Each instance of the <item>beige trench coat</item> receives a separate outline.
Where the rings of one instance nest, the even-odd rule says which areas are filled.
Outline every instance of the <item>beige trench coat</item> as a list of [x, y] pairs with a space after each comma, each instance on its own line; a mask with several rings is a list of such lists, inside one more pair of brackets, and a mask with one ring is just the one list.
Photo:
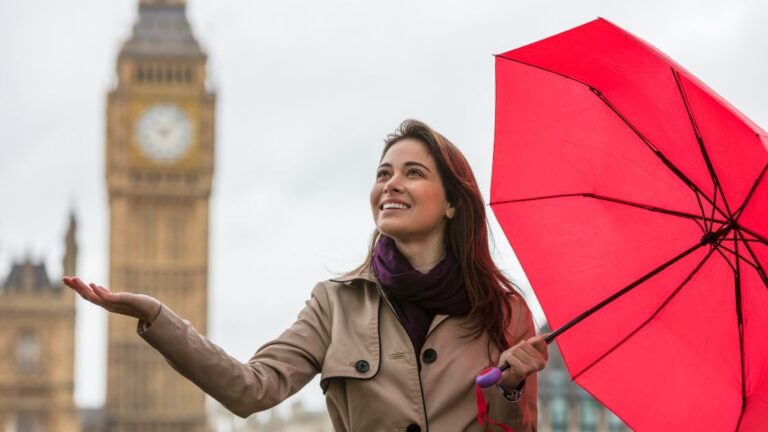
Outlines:
[[[330, 418], [336, 431], [434, 431], [479, 431], [474, 378], [481, 370], [498, 361], [499, 351], [489, 348], [487, 336], [460, 339], [461, 335], [468, 334], [466, 317], [436, 316], [432, 322], [421, 353], [422, 369], [418, 370], [413, 346], [371, 271], [355, 276], [347, 276], [318, 283], [295, 323], [276, 339], [264, 345], [245, 364], [230, 356], [195, 330], [192, 325], [164, 305], [150, 327], [140, 321], [138, 331], [141, 337], [161, 353], [172, 367], [240, 417], [273, 407], [299, 390], [319, 372]], [[483, 390], [493, 420], [511, 426], [515, 432], [536, 430], [537, 409], [536, 405], [537, 383], [535, 374], [527, 378], [522, 399], [511, 403], [494, 387]], [[515, 341], [535, 335], [530, 310], [518, 295], [512, 298], [513, 319], [508, 334]]]

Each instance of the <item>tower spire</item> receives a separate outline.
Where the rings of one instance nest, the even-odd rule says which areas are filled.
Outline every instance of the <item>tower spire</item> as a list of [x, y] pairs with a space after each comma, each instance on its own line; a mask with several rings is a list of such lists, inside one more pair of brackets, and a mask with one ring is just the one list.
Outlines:
[[205, 55], [192, 32], [190, 24], [186, 17], [186, 0], [140, 0], [139, 7], [139, 19], [134, 25], [131, 37], [124, 43], [120, 51], [119, 57], [147, 58], [188, 59], [205, 59]]
[[74, 275], [76, 272], [76, 268], [78, 248], [76, 238], [77, 220], [74, 211], [70, 211], [69, 222], [65, 238], [65, 253], [63, 259], [63, 268], [64, 275]]

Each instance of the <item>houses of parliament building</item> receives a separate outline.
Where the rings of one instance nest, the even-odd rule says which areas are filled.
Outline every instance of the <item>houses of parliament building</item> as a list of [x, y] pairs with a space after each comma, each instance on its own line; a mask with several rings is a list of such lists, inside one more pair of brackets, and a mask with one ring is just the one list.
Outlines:
[[[137, 18], [130, 37], [121, 45], [115, 66], [116, 84], [106, 95], [106, 129], [104, 171], [109, 202], [109, 287], [115, 291], [141, 292], [159, 298], [205, 334], [207, 329], [209, 205], [214, 170], [215, 142], [214, 136], [216, 95], [207, 83], [206, 72], [207, 57], [196, 39], [186, 17], [185, 0], [139, 0]], [[108, 320], [106, 399], [103, 408], [79, 409], [74, 402], [75, 294], [60, 283], [60, 277], [49, 278], [44, 264], [27, 259], [13, 263], [8, 275], [0, 275], [0, 432], [204, 432], [216, 430], [222, 418], [221, 409], [207, 410], [203, 392], [174, 371], [157, 352], [136, 335], [136, 320], [111, 313]], [[566, 420], [585, 405], [563, 399], [556, 408], [563, 421], [552, 424], [546, 402], [541, 407], [540, 430], [625, 430], [614, 427], [603, 408], [581, 416], [595, 421], [576, 423]], [[291, 426], [290, 418], [261, 425], [251, 422], [235, 427], [231, 421], [228, 430], [300, 430], [317, 432], [331, 430], [324, 412], [313, 416], [301, 413], [301, 426]], [[63, 274], [77, 275], [77, 220], [72, 213], [64, 239]], [[568, 382], [567, 373], [548, 388], [543, 379], [542, 394], [557, 394], [558, 381]]]

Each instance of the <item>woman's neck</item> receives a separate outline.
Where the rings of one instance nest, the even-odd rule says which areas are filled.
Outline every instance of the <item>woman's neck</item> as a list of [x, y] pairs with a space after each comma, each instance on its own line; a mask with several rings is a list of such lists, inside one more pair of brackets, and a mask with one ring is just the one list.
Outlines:
[[430, 239], [427, 241], [415, 241], [407, 242], [394, 239], [397, 248], [408, 260], [413, 268], [422, 273], [427, 273], [439, 263], [445, 256], [445, 248], [443, 244], [442, 237], [438, 239]]

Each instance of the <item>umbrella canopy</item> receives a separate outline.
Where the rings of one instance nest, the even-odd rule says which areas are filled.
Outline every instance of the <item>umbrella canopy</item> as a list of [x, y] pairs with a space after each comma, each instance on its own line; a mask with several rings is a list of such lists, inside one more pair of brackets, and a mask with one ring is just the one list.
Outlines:
[[768, 135], [699, 80], [655, 48], [602, 18], [496, 57], [497, 96], [491, 206], [531, 284], [552, 328], [565, 327], [555, 334], [572, 379], [638, 431], [680, 430], [747, 431], [768, 429], [768, 178]]

